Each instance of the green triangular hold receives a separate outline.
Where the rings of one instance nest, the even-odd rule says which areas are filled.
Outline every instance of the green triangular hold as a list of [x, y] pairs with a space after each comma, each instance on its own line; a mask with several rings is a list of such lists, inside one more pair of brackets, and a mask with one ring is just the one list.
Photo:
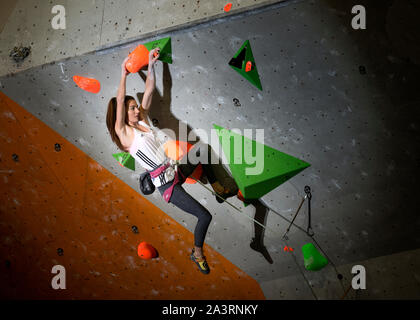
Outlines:
[[169, 37], [149, 42], [144, 44], [145, 47], [150, 51], [158, 47], [160, 48], [160, 55], [158, 60], [160, 60], [164, 62], [172, 64], [172, 59], [171, 55], [172, 51], [171, 46], [171, 39], [172, 38]]
[[322, 269], [324, 266], [328, 264], [328, 260], [318, 251], [312, 243], [308, 243], [302, 246], [302, 250], [304, 258], [304, 263], [305, 267], [307, 270], [316, 271]]
[[135, 160], [129, 153], [123, 152], [121, 153], [113, 154], [113, 157], [123, 166], [134, 171], [135, 171]]
[[[306, 168], [311, 164], [284, 153], [251, 139], [216, 125], [214, 127], [218, 133], [220, 142], [232, 173], [233, 177], [242, 193], [244, 199], [258, 199], [285, 182]], [[252, 159], [248, 159], [249, 165], [246, 161], [245, 154]], [[238, 151], [236, 155], [234, 152], [236, 148], [235, 145], [237, 145]]]
[[[244, 77], [255, 86], [262, 91], [262, 88], [254, 58], [252, 52], [251, 46], [249, 40], [246, 40], [242, 46], [233, 57], [228, 64], [235, 70]], [[250, 71], [246, 72], [246, 63], [251, 60], [252, 66]]]

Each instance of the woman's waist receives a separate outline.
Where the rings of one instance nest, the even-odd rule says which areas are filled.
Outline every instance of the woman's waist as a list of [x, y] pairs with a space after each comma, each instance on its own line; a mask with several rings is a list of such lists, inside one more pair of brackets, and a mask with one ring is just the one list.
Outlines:
[[151, 175], [152, 179], [159, 177], [157, 176], [170, 175], [174, 175], [174, 174], [177, 169], [177, 162], [169, 158], [164, 161], [158, 166], [154, 169], [148, 171], [152, 174]]

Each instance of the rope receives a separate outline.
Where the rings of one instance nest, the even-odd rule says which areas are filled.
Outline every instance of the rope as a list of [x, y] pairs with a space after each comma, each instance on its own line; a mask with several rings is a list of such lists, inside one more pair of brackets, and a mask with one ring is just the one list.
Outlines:
[[[259, 199], [262, 204], [274, 213], [286, 221], [290, 223], [289, 227], [284, 235], [288, 233], [289, 230], [292, 225], [306, 234], [310, 238], [314, 241], [316, 245], [322, 252], [333, 267], [338, 278], [339, 273], [335, 265], [322, 248], [316, 240], [314, 236], [314, 233], [310, 234], [307, 232], [310, 230], [305, 230], [299, 226], [293, 223], [304, 201], [308, 197], [305, 195], [302, 200], [298, 209], [292, 221], [286, 218], [282, 215], [274, 210], [261, 199]], [[253, 221], [265, 229], [274, 232], [274, 230], [263, 225], [254, 219], [250, 217], [244, 213], [238, 208], [223, 198], [215, 192], [204, 185], [201, 181], [194, 178], [195, 177], [189, 176], [197, 182], [199, 182], [202, 186], [208, 190], [214, 195], [218, 197], [241, 213], [249, 219]], [[310, 289], [315, 299], [318, 300], [318, 299], [303, 271], [300, 267], [295, 255], [292, 252], [292, 256], [297, 266], [299, 271]], [[289, 181], [290, 183], [295, 189], [299, 195], [301, 195], [298, 189]], [[341, 279], [339, 279], [344, 292], [346, 291]], [[281, 240], [288, 246], [284, 236]]]
[[[243, 213], [242, 210], [241, 210], [232, 204], [225, 200], [216, 193], [208, 188], [200, 181], [191, 176], [189, 177], [195, 180], [195, 181], [200, 183], [203, 187], [210, 191], [213, 195], [215, 195], [223, 200], [231, 206], [262, 227], [267, 230], [273, 231], [272, 229], [265, 226], [260, 223], [259, 222]], [[307, 285], [310, 289], [313, 296], [314, 296], [315, 300], [319, 300], [318, 299], [313, 289], [303, 271], [299, 265], [299, 264], [294, 253], [292, 253], [292, 257], [300, 273], [305, 281]], [[289, 227], [285, 233], [286, 235], [289, 230], [292, 224], [293, 225], [294, 225], [293, 221], [295, 220], [293, 218], [292, 222], [285, 218], [280, 214], [276, 212], [267, 206], [266, 207], [271, 210], [284, 219], [290, 223]], [[303, 203], [306, 198], [306, 194], [305, 197], [303, 197], [299, 207], [294, 217], [295, 219]], [[288, 246], [287, 242], [284, 237], [280, 240], [282, 241]], [[300, 229], [306, 233], [306, 231], [301, 228], [297, 226]]]
[[207, 187], [200, 181], [190, 176], [190, 178], [191, 178], [198, 182], [205, 188], [211, 192], [211, 193], [217, 197], [218, 197], [238, 211], [244, 215], [244, 216], [253, 221], [265, 229], [270, 231], [274, 233], [277, 233], [274, 230], [265, 226], [259, 222], [252, 218], [247, 215], [241, 210], [226, 200], [225, 201], [222, 197], [212, 190], [211, 190]]
[[[276, 233], [274, 230], [265, 226], [259, 222], [245, 214], [242, 210], [230, 203], [229, 201], [225, 200], [219, 195], [215, 192], [204, 185], [201, 181], [194, 178], [194, 177], [190, 176], [189, 178], [191, 178], [202, 185], [203, 187], [209, 191], [214, 195], [218, 197], [235, 209], [241, 213], [249, 219], [253, 221], [262, 227], [267, 230], [269, 230], [274, 233]], [[268, 206], [265, 202], [260, 199], [261, 202], [269, 209], [274, 213], [297, 228], [306, 233], [306, 231], [305, 230], [288, 219]]]
[[290, 229], [290, 227], [291, 227], [299, 212], [304, 202], [307, 197], [306, 194], [304, 198], [303, 197], [300, 204], [291, 222], [290, 223], [290, 224], [283, 236], [283, 239], [287, 240], [287, 236], [286, 236]]
[[348, 293], [352, 286], [350, 285], [347, 290], [346, 290], [344, 294], [341, 298], [341, 300], [345, 300], [344, 299]]

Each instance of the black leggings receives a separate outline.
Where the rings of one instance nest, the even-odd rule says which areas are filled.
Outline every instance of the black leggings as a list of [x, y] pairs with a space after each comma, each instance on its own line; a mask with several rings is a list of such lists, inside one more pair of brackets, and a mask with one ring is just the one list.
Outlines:
[[[197, 217], [198, 221], [194, 233], [194, 238], [195, 246], [202, 248], [208, 227], [212, 219], [212, 217], [208, 210], [195, 199], [185, 191], [181, 184], [174, 185], [174, 187], [170, 202], [179, 208]], [[216, 180], [210, 159], [211, 155], [210, 149], [207, 144], [208, 152], [208, 159], [207, 164], [201, 164], [210, 184], [214, 183]], [[180, 164], [179, 167], [183, 175], [188, 178], [198, 165], [199, 164], [191, 164], [188, 158], [187, 164]], [[164, 185], [157, 187], [161, 195], [171, 186], [173, 181], [170, 181]], [[188, 152], [199, 152], [200, 148], [207, 145], [200, 144], [201, 147], [195, 146]]]

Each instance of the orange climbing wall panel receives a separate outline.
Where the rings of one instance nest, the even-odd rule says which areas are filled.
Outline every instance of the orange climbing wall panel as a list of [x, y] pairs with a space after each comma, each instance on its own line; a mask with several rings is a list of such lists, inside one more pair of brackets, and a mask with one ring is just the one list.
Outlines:
[[[211, 270], [210, 275], [202, 275], [189, 258], [193, 237], [190, 232], [53, 130], [6, 96], [0, 91], [0, 298], [5, 299], [265, 299], [258, 283], [209, 246], [204, 247]], [[51, 286], [53, 265], [63, 265], [66, 269], [66, 290], [54, 290]], [[142, 260], [137, 255], [137, 245], [143, 241], [151, 243], [158, 251], [159, 257], [152, 260]], [[137, 226], [139, 234], [132, 233], [131, 226]], [[57, 253], [58, 247], [64, 250], [62, 256]], [[56, 151], [55, 143], [60, 144], [61, 151]]]

